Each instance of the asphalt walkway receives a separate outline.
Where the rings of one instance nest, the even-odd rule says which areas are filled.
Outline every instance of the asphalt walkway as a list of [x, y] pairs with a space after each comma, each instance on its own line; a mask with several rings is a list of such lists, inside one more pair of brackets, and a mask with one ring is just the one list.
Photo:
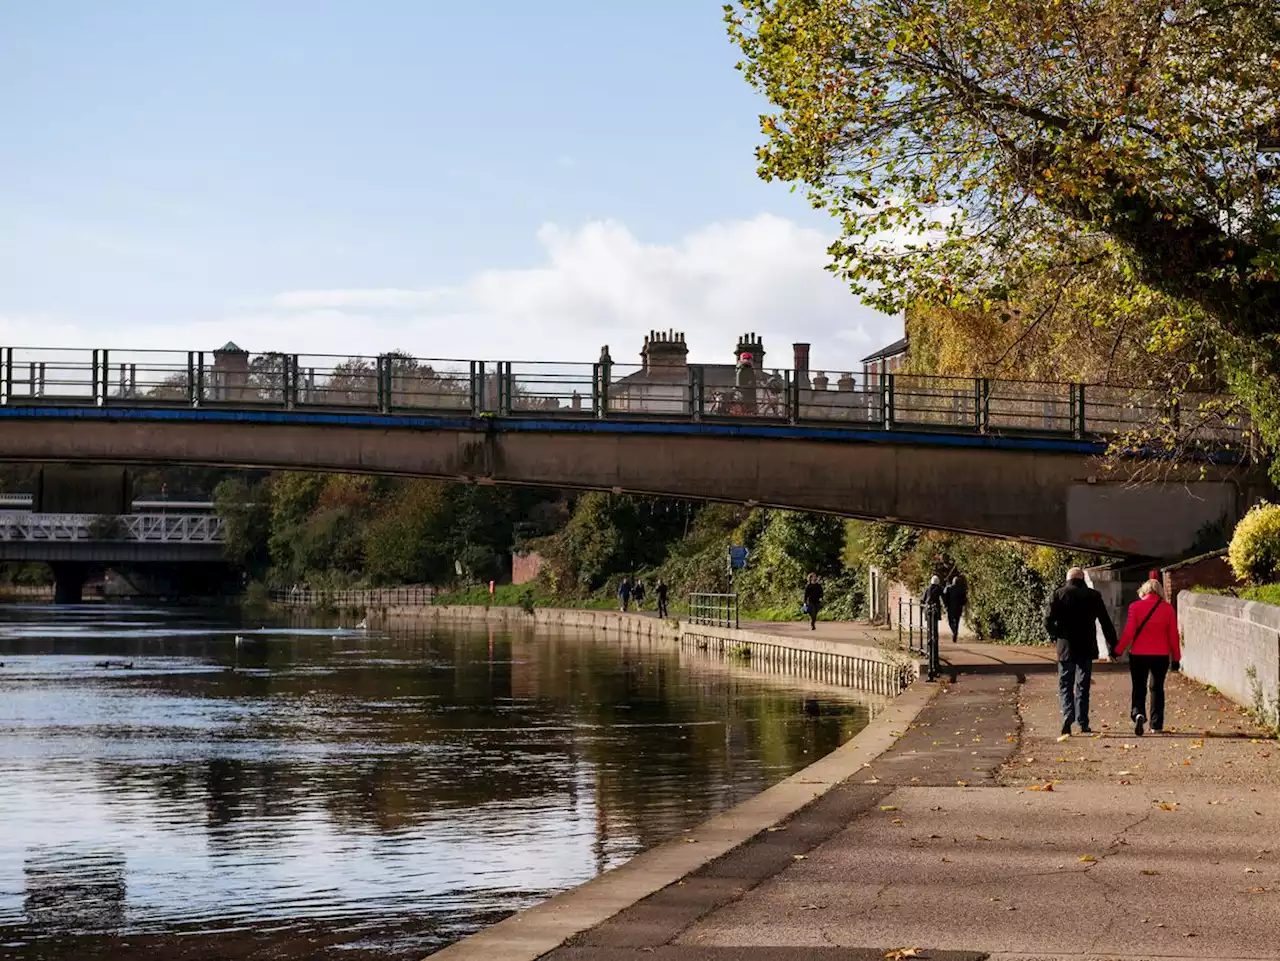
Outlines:
[[783, 961], [868, 961], [892, 956], [949, 959], [1157, 958], [1280, 959], [1280, 745], [1262, 738], [1240, 711], [1220, 697], [1178, 676], [1171, 678], [1167, 734], [1135, 738], [1127, 719], [1128, 677], [1123, 668], [1103, 666], [1095, 676], [1093, 723], [1098, 734], [1060, 739], [1052, 651], [944, 643], [944, 655], [956, 672], [897, 742], [862, 770], [786, 820], [544, 956], [552, 961]]

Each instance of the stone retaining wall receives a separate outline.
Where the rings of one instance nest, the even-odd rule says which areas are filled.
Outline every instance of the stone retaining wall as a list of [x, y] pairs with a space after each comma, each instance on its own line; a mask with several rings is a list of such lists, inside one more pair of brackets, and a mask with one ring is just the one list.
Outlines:
[[1176, 598], [1182, 641], [1184, 670], [1189, 677], [1213, 686], [1236, 702], [1248, 708], [1261, 707], [1266, 720], [1273, 724], [1280, 723], [1280, 607], [1225, 596], [1200, 594], [1183, 591]]
[[677, 641], [684, 647], [727, 656], [737, 653], [755, 670], [798, 677], [835, 685], [894, 696], [919, 676], [919, 663], [908, 655], [874, 647], [809, 638], [691, 624], [669, 619], [612, 611], [539, 608], [531, 614], [518, 607], [450, 606], [425, 607], [390, 607], [385, 610], [385, 617], [434, 623], [440, 621], [512, 626], [562, 627], [593, 630], [615, 635]]
[[585, 628], [635, 636], [679, 638], [679, 626], [676, 621], [635, 614], [625, 614], [617, 611], [538, 608], [531, 614], [518, 607], [494, 606], [436, 605], [419, 607], [403, 607], [391, 606], [378, 613], [391, 618], [414, 619], [420, 621], [478, 622], [487, 624], [520, 625]]

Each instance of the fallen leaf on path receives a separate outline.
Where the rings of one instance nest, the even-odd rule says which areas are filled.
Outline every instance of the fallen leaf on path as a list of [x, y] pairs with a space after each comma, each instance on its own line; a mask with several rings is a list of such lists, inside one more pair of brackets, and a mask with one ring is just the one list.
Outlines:
[[824, 908], [826, 906], [815, 904], [805, 904], [800, 907], [801, 910], [819, 910]]
[[1160, 872], [1153, 870], [1147, 869], [1143, 869], [1140, 873], [1145, 876], [1158, 876]]
[[916, 947], [906, 947], [893, 950], [885, 954], [886, 961], [907, 961], [907, 959], [920, 958], [924, 958], [925, 956], [920, 948]]
[[808, 858], [808, 856], [804, 854], [797, 854], [793, 855], [793, 860], [803, 860]]
[[1079, 862], [1084, 863], [1096, 863], [1097, 859], [1091, 855], [1085, 855], [1078, 858]]
[[879, 809], [883, 812], [891, 812], [899, 810], [899, 807], [895, 805], [882, 805]]
[[1057, 738], [1057, 741], [1060, 743], [1065, 742], [1069, 740], [1071, 735], [1067, 734], [1064, 734]]
[[1176, 811], [1178, 806], [1176, 802], [1170, 803], [1160, 803], [1159, 806], [1160, 809], [1166, 811]]
[[687, 837], [682, 839], [684, 843], [698, 843], [696, 838], [691, 838]]

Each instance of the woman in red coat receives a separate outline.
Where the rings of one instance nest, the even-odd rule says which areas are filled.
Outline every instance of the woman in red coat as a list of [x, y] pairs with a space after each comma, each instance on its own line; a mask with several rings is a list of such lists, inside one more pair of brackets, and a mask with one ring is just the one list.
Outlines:
[[1131, 715], [1136, 735], [1141, 736], [1147, 719], [1147, 688], [1150, 681], [1150, 725], [1152, 731], [1159, 732], [1163, 729], [1165, 704], [1165, 679], [1169, 670], [1180, 671], [1180, 644], [1176, 613], [1172, 605], [1165, 601], [1159, 580], [1151, 579], [1144, 583], [1138, 591], [1139, 599], [1129, 607], [1126, 624], [1114, 656], [1118, 657], [1128, 651], [1132, 686]]

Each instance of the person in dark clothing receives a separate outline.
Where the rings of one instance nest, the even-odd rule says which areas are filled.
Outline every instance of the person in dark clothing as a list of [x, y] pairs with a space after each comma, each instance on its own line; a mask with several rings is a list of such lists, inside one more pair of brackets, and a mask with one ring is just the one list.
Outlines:
[[1083, 570], [1071, 567], [1067, 575], [1067, 583], [1053, 595], [1046, 620], [1046, 630], [1055, 643], [1059, 668], [1059, 690], [1063, 736], [1071, 733], [1073, 721], [1079, 724], [1082, 733], [1091, 733], [1089, 725], [1089, 701], [1093, 662], [1098, 657], [1097, 626], [1101, 626], [1106, 645], [1108, 658], [1114, 658], [1117, 644], [1116, 632], [1100, 594], [1086, 585]]
[[660, 578], [655, 588], [655, 593], [657, 604], [657, 613], [660, 618], [668, 618], [668, 604], [669, 588], [664, 579]]
[[816, 573], [809, 573], [803, 595], [803, 611], [809, 615], [811, 630], [816, 630], [816, 621], [822, 604], [823, 594], [823, 588]]
[[958, 633], [962, 616], [967, 604], [967, 583], [962, 575], [955, 574], [943, 591], [943, 602], [954, 644], [958, 639]]
[[629, 579], [624, 577], [620, 583], [618, 589], [618, 595], [620, 603], [620, 610], [624, 612], [628, 611], [630, 603], [632, 591], [631, 585]]
[[939, 637], [939, 623], [943, 605], [944, 591], [939, 577], [934, 575], [922, 594], [921, 602], [922, 610], [928, 643], [933, 646], [937, 645]]
[[643, 581], [637, 580], [633, 589], [632, 594], [637, 610], [642, 610], [644, 601], [646, 596], [646, 590]]

